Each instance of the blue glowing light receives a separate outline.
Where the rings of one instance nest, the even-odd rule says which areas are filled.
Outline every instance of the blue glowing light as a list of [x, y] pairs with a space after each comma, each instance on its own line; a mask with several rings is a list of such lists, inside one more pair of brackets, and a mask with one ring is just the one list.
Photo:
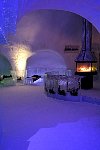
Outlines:
[[18, 10], [18, 0], [8, 0], [10, 1], [6, 0], [1, 0], [0, 5], [0, 44], [8, 43], [7, 42], [7, 36], [10, 34], [15, 34], [16, 30], [16, 25]]
[[0, 28], [0, 44], [7, 44], [7, 40], [5, 35], [1, 27]]
[[2, 4], [3, 8], [2, 12], [4, 19], [4, 29], [5, 33], [10, 33], [8, 32], [15, 33], [16, 29], [16, 22], [17, 18], [18, 4], [17, 5], [18, 0], [8, 0], [10, 1], [6, 0], [2, 0]]

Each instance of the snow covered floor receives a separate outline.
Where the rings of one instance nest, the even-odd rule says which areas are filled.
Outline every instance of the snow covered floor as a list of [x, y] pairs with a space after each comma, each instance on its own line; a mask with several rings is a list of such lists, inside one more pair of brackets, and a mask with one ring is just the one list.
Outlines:
[[100, 150], [100, 105], [85, 103], [65, 101], [49, 98], [51, 97], [46, 97], [42, 86], [30, 86], [16, 86], [10, 87], [0, 88], [0, 150]]

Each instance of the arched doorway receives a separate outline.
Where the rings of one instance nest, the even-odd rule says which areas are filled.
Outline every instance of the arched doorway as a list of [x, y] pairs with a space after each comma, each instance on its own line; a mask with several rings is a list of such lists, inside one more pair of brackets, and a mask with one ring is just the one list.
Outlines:
[[[17, 38], [21, 40], [28, 40], [32, 45], [32, 51], [37, 53], [37, 52], [41, 51], [41, 49], [45, 50], [46, 49], [53, 50], [61, 55], [66, 62], [66, 64], [68, 67], [69, 68], [75, 68], [75, 64], [74, 60], [78, 54], [80, 52], [78, 51], [74, 51], [70, 53], [70, 51], [68, 52], [64, 52], [65, 45], [77, 45], [79, 46], [79, 50], [81, 49], [82, 37], [82, 17], [73, 13], [65, 11], [51, 10], [37, 10], [39, 11], [34, 11], [28, 14], [21, 19], [17, 27]], [[100, 37], [98, 35], [98, 40], [97, 37], [96, 39], [98, 33], [97, 32], [96, 29], [93, 28], [93, 42], [96, 43], [94, 42], [100, 41]]]

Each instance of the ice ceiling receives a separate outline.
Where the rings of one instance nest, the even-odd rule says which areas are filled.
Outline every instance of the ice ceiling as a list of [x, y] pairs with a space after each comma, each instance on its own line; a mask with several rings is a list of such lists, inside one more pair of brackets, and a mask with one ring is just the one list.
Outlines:
[[78, 1], [72, 0], [63, 0], [63, 3], [62, 0], [1, 0], [0, 3], [0, 43], [4, 44], [8, 42], [7, 39], [8, 34], [14, 34], [16, 31], [16, 24], [21, 18], [22, 17], [26, 14], [34, 10], [44, 9], [48, 9], [63, 10], [72, 12], [78, 14], [83, 17], [89, 20], [97, 29], [100, 33], [100, 0], [90, 0], [92, 1], [86, 0], [76, 0]]

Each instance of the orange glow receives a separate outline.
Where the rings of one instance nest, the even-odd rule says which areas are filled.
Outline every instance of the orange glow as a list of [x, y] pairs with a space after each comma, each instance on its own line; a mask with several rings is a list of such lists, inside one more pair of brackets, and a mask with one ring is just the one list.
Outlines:
[[77, 69], [79, 70], [77, 71], [82, 72], [91, 72], [91, 67], [86, 67], [84, 66]]
[[82, 66], [76, 69], [78, 70], [76, 71], [81, 72], [86, 72], [97, 71], [97, 68], [95, 67], [90, 68], [92, 67]]

